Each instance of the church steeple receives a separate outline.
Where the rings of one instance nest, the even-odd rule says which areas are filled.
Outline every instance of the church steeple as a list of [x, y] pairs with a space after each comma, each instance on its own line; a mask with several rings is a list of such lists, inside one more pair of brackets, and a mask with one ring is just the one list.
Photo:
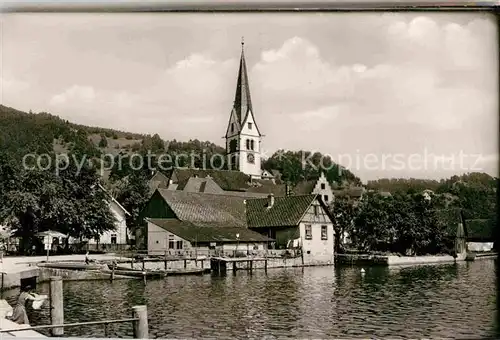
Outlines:
[[251, 112], [253, 111], [250, 92], [246, 63], [244, 52], [244, 41], [242, 36], [241, 46], [242, 45], [241, 55], [237, 82], [235, 98], [233, 107], [237, 115], [240, 125], [244, 122], [249, 111]]
[[238, 170], [255, 178], [261, 178], [261, 155], [260, 147], [262, 136], [257, 126], [253, 112], [245, 57], [244, 52], [244, 41], [240, 42], [242, 46], [235, 97], [225, 137], [226, 139], [226, 151], [230, 168]]

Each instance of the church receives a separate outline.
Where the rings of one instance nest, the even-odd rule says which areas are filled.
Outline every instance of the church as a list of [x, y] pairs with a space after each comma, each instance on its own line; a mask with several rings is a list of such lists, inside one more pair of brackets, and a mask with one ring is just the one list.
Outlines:
[[258, 117], [253, 109], [251, 94], [243, 41], [242, 40], [240, 59], [233, 105], [231, 109], [225, 135], [225, 141], [227, 170], [200, 169], [194, 168], [175, 168], [166, 173], [156, 172], [150, 180], [151, 195], [157, 188], [161, 189], [214, 194], [235, 194], [249, 198], [263, 198], [271, 194], [277, 197], [296, 195], [303, 195], [318, 194], [327, 205], [333, 202], [334, 196], [347, 195], [355, 199], [361, 199], [362, 193], [351, 194], [332, 189], [323, 173], [318, 180], [299, 182], [293, 187], [281, 181], [281, 174], [276, 169], [270, 172], [262, 169], [262, 141], [263, 135], [258, 124]]
[[261, 149], [262, 135], [257, 125], [252, 105], [251, 97], [244, 51], [244, 44], [242, 41], [242, 47], [234, 104], [230, 116], [228, 125], [225, 137], [226, 141], [226, 150], [230, 169], [242, 172], [254, 178], [262, 178], [261, 161]]

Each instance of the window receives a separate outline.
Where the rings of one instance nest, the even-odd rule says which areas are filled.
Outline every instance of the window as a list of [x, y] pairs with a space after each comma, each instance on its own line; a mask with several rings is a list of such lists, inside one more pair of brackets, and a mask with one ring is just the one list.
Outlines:
[[117, 244], [117, 236], [116, 234], [112, 234], [111, 237], [111, 244]]
[[229, 144], [230, 153], [236, 152], [237, 150], [237, 141], [238, 140], [234, 139], [230, 141]]
[[328, 238], [328, 232], [327, 227], [326, 225], [322, 225], [321, 228], [321, 240], [327, 240]]
[[250, 150], [250, 141], [248, 138], [246, 141], [246, 149], [249, 150]]
[[248, 124], [248, 129], [252, 129], [252, 124], [250, 121]]
[[311, 240], [312, 238], [312, 228], [310, 224], [306, 224], [305, 227], [305, 239], [307, 240]]
[[177, 249], [183, 249], [183, 241], [177, 241]]
[[175, 241], [171, 240], [169, 242], [169, 247], [167, 248], [171, 249], [175, 249]]
[[254, 150], [254, 140], [250, 140], [250, 149], [253, 150]]
[[328, 195], [324, 195], [323, 199], [325, 203], [327, 203], [329, 198]]
[[231, 132], [234, 132], [234, 123], [231, 123]]
[[314, 215], [317, 216], [318, 214], [318, 206], [314, 205], [313, 207]]
[[325, 183], [321, 183], [321, 189], [323, 189], [323, 191], [326, 187]]

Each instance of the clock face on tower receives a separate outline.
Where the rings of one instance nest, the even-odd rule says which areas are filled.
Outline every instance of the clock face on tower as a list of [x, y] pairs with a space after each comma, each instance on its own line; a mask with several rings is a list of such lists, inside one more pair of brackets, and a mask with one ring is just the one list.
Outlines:
[[247, 155], [247, 159], [249, 163], [254, 163], [254, 155], [250, 153], [250, 154]]

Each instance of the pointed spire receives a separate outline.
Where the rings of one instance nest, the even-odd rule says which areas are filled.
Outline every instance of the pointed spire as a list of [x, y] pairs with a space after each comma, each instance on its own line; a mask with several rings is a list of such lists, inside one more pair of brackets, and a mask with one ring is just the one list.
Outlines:
[[249, 110], [252, 111], [252, 106], [248, 78], [244, 53], [244, 39], [243, 36], [241, 42], [242, 48], [238, 76], [237, 85], [234, 103], [234, 108], [238, 116], [241, 125]]

